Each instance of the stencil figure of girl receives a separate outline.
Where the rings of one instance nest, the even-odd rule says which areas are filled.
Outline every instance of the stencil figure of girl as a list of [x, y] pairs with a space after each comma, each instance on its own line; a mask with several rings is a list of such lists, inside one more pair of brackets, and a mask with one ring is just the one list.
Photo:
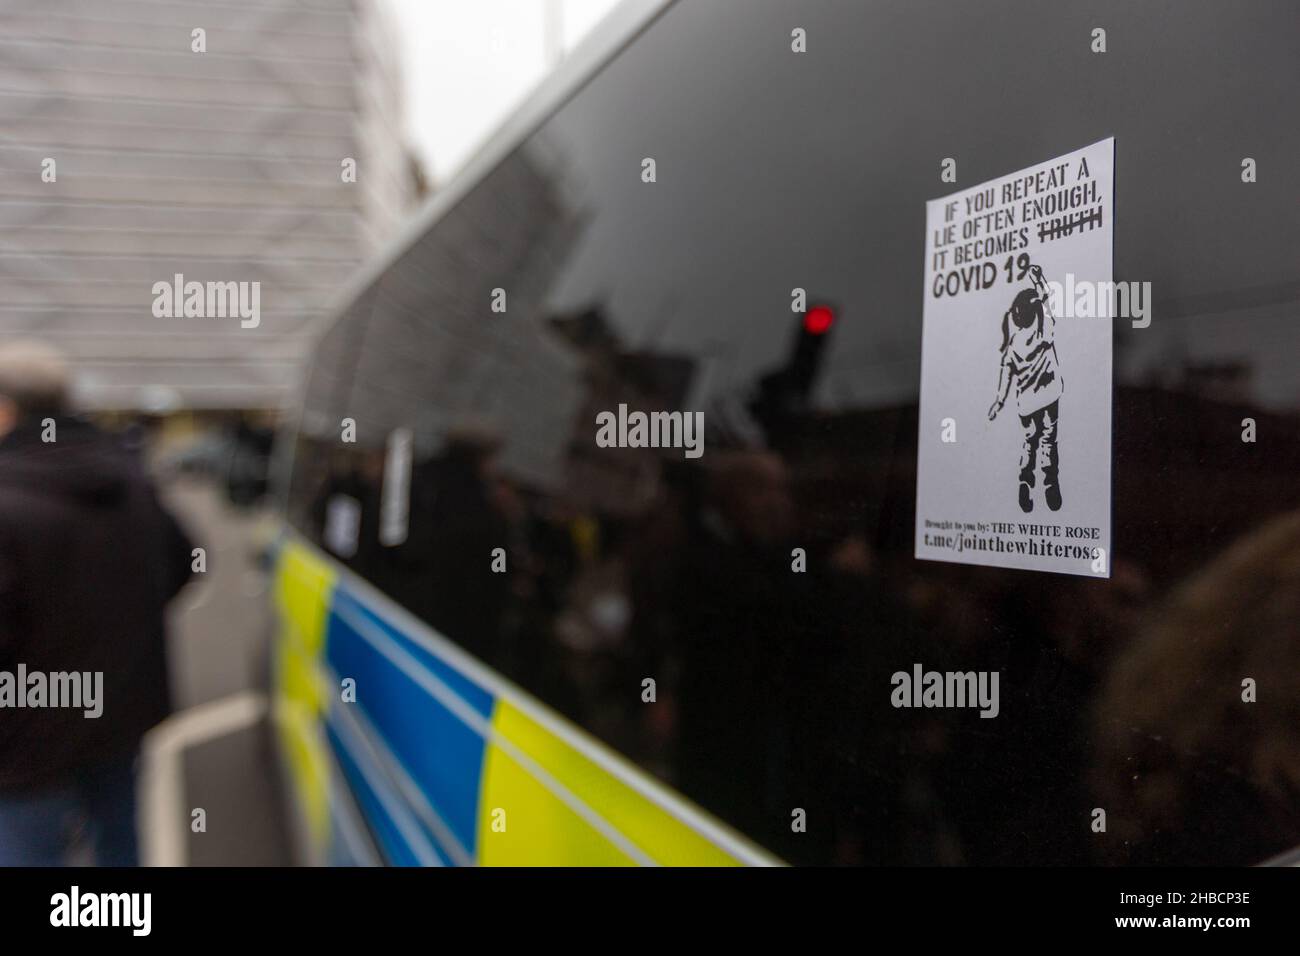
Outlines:
[[1058, 510], [1062, 503], [1058, 471], [1059, 400], [1063, 389], [1055, 343], [1055, 319], [1049, 304], [1049, 291], [1039, 265], [1030, 265], [1028, 272], [1033, 287], [1020, 290], [1002, 319], [1001, 357], [997, 396], [988, 413], [989, 421], [994, 420], [1003, 407], [1010, 390], [1014, 387], [1017, 409], [1024, 434], [1019, 471], [1019, 504], [1023, 512], [1032, 512], [1036, 466], [1042, 470], [1045, 502], [1052, 511]]

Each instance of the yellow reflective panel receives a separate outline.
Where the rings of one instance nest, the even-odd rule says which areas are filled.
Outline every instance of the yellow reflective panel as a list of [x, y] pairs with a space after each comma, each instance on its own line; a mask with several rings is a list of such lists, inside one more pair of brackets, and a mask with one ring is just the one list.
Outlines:
[[275, 589], [277, 609], [280, 615], [281, 636], [299, 641], [311, 654], [320, 655], [324, 645], [328, 614], [337, 575], [327, 562], [298, 543], [287, 542], [281, 551], [278, 563]]
[[[479, 809], [479, 856], [481, 865], [625, 865], [637, 863], [690, 866], [738, 865], [739, 861], [676, 816], [619, 779], [601, 762], [617, 760], [610, 755], [594, 761], [502, 698], [498, 699], [493, 716], [494, 736], [487, 749]], [[647, 788], [659, 789], [647, 780]]]
[[322, 851], [330, 834], [328, 791], [328, 747], [320, 721], [326, 702], [321, 663], [325, 645], [328, 617], [336, 576], [328, 564], [297, 543], [286, 543], [279, 556], [275, 584], [279, 628], [274, 653], [275, 717], [296, 790], [297, 799], [305, 815], [312, 840]]
[[305, 817], [312, 844], [322, 854], [330, 837], [330, 816], [328, 782], [328, 745], [321, 726], [315, 715], [291, 701], [278, 701], [275, 711], [275, 722], [293, 781], [297, 803]]

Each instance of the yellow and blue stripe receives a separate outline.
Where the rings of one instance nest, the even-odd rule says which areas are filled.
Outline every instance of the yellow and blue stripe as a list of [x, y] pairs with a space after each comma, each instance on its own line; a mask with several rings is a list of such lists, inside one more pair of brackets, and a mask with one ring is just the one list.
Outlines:
[[[344, 803], [360, 816], [381, 860], [395, 865], [765, 865], [779, 862], [559, 716], [296, 536], [287, 536], [277, 552], [275, 593], [280, 626], [275, 652], [276, 711], [282, 743], [310, 839], [321, 859], [346, 863], [366, 862]], [[340, 682], [344, 677], [356, 680], [357, 702], [341, 703]]]

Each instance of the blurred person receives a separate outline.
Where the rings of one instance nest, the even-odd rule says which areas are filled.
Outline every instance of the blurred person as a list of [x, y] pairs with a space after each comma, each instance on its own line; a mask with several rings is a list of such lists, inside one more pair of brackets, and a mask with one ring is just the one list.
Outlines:
[[[74, 844], [79, 825], [86, 827], [99, 865], [134, 865], [137, 861], [134, 766], [142, 735], [169, 713], [164, 608], [191, 575], [191, 544], [173, 518], [163, 509], [137, 455], [89, 423], [69, 415], [70, 372], [59, 352], [42, 344], [21, 342], [0, 346], [0, 865], [60, 865]], [[56, 681], [64, 686], [64, 697], [55, 700]], [[80, 696], [80, 706], [66, 706], [68, 699]]]
[[705, 487], [698, 511], [687, 514], [668, 602], [674, 613], [669, 632], [678, 674], [666, 690], [675, 714], [675, 782], [686, 795], [793, 863], [831, 855], [832, 826], [791, 835], [791, 807], [803, 807], [813, 820], [832, 819], [836, 785], [829, 783], [825, 749], [832, 739], [834, 696], [826, 684], [838, 661], [836, 613], [819, 575], [791, 572], [799, 523], [788, 464], [778, 453], [745, 448], [717, 453], [703, 478]]
[[[1176, 590], [1134, 644], [1117, 657], [1095, 710], [1097, 805], [1108, 810], [1107, 860], [1144, 865], [1251, 865], [1300, 843], [1300, 662], [1300, 514], [1299, 510], [1276, 518], [1247, 536]], [[1243, 680], [1255, 680], [1257, 699], [1245, 702]]]
[[484, 662], [497, 664], [504, 646], [503, 629], [510, 600], [512, 573], [482, 573], [495, 548], [510, 546], [513, 536], [499, 485], [496, 462], [502, 442], [494, 427], [486, 424], [468, 424], [451, 429], [441, 454], [414, 467], [411, 485], [410, 527], [407, 540], [400, 552], [401, 570], [393, 588], [401, 603], [440, 632], [448, 635]]

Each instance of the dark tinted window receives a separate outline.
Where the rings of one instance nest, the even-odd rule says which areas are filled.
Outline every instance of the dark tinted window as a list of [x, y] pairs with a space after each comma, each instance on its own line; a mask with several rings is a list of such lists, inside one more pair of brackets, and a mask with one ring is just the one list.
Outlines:
[[[359, 442], [319, 449], [332, 470], [303, 515], [346, 486], [362, 514], [353, 566], [450, 637], [737, 828], [794, 862], [950, 863], [1253, 862], [1298, 842], [1300, 682], [1300, 402], [1296, 190], [1297, 14], [1293, 3], [1183, 4], [1159, 17], [1132, 3], [1097, 4], [1086, 16], [1045, 4], [738, 2], [678, 3], [493, 172], [377, 283], [370, 323], [346, 346], [356, 366], [324, 421], [355, 417]], [[1116, 325], [1113, 577], [1103, 581], [915, 561], [912, 556], [925, 201], [952, 190], [938, 179], [941, 159], [956, 157], [962, 186], [1002, 175], [1112, 135], [1116, 137], [1115, 277], [1153, 283], [1152, 326]], [[890, 674], [913, 667], [1001, 672], [1001, 716], [891, 708]], [[619, 408], [705, 412], [705, 451], [598, 448], [595, 415]], [[378, 541], [385, 449], [395, 429], [409, 429], [414, 447], [408, 531], [401, 545]], [[821, 353], [795, 376], [793, 287], [838, 311]], [[1260, 681], [1259, 702], [1241, 708], [1242, 679]], [[809, 54], [790, 53], [790, 29], [807, 29]], [[1107, 28], [1109, 53], [1089, 51], [1092, 27]], [[1259, 182], [1240, 182], [1244, 156], [1258, 161]], [[808, 833], [790, 833], [794, 807], [808, 811]], [[1108, 833], [1091, 832], [1094, 807], [1107, 809]], [[506, 549], [508, 573], [491, 572], [492, 549]], [[1256, 419], [1260, 440], [1239, 440], [1244, 417]], [[657, 183], [641, 182], [642, 158], [656, 159]], [[807, 551], [808, 572], [791, 573], [794, 547]], [[656, 679], [658, 702], [642, 703], [644, 678]], [[506, 290], [506, 313], [490, 309], [495, 288]]]
[[277, 448], [278, 457], [292, 465], [287, 494], [287, 508], [290, 521], [314, 540], [321, 541], [324, 530], [326, 506], [333, 490], [356, 484], [350, 476], [358, 467], [359, 461], [342, 442], [344, 421], [349, 415], [357, 351], [364, 336], [374, 301], [374, 290], [370, 289], [359, 296], [323, 334], [316, 347], [303, 389], [303, 406], [290, 439]]

